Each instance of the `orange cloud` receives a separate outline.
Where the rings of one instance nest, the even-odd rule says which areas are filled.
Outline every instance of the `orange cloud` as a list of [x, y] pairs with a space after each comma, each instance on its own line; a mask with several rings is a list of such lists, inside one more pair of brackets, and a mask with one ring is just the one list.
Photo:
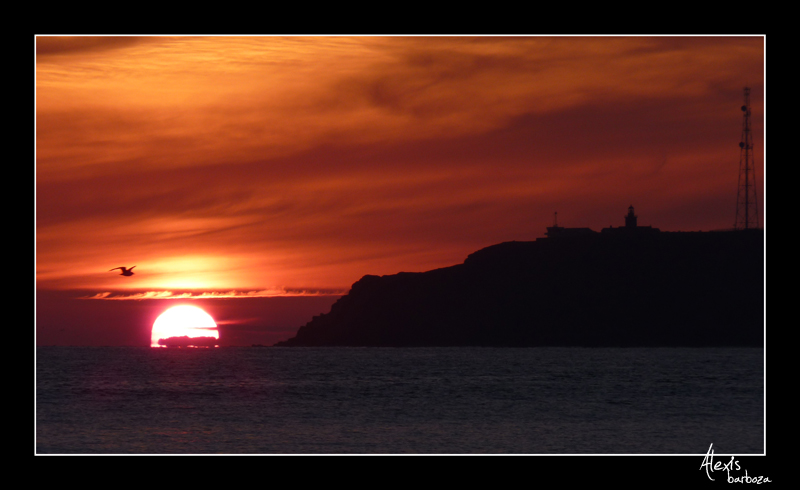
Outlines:
[[204, 291], [200, 292], [190, 291], [179, 292], [175, 291], [146, 291], [131, 293], [111, 292], [109, 291], [81, 297], [78, 299], [107, 300], [119, 300], [182, 299], [219, 299], [242, 298], [264, 298], [310, 296], [338, 296], [346, 294], [347, 290], [335, 290], [331, 289], [323, 290], [295, 289], [277, 288], [276, 289], [245, 291]]
[[[662, 229], [707, 229], [729, 227], [733, 222], [741, 122], [741, 91], [744, 83], [752, 84], [758, 179], [763, 179], [763, 37], [278, 37], [211, 37], [37, 38], [36, 133], [36, 225], [37, 283], [42, 287], [165, 291], [181, 289], [271, 291], [285, 284], [301, 289], [346, 288], [362, 275], [424, 270], [459, 263], [475, 249], [505, 240], [528, 240], [541, 236], [556, 210], [568, 226], [604, 227], [616, 223], [629, 204], [635, 204], [643, 220]], [[133, 277], [118, 277], [108, 268], [138, 265]]]

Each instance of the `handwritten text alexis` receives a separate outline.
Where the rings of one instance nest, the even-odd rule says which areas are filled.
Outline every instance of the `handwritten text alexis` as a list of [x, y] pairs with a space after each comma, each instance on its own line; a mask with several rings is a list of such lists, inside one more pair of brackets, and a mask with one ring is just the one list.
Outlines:
[[754, 483], [758, 484], [771, 482], [770, 478], [761, 476], [755, 477], [748, 476], [746, 470], [743, 476], [735, 476], [731, 475], [731, 471], [741, 471], [741, 466], [739, 462], [733, 455], [727, 463], [720, 461], [714, 462], [714, 457], [713, 444], [712, 442], [700, 468], [705, 470], [708, 478], [713, 481], [712, 474], [715, 471], [726, 471], [727, 475], [727, 481], [730, 483]]

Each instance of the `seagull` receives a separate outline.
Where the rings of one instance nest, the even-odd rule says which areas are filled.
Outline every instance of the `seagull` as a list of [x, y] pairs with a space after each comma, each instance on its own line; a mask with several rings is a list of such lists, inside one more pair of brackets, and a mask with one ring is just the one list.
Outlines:
[[115, 269], [120, 269], [122, 270], [121, 275], [126, 276], [131, 276], [134, 274], [131, 270], [137, 266], [134, 266], [129, 268], [123, 267], [119, 267], [109, 270], [110, 271], [117, 270]]

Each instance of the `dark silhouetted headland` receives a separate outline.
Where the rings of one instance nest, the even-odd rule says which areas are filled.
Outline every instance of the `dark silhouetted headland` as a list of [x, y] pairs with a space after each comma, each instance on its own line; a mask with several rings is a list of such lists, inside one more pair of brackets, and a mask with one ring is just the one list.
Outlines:
[[764, 290], [763, 230], [712, 232], [663, 232], [654, 228], [637, 226], [632, 207], [625, 227], [607, 228], [598, 233], [590, 229], [548, 228], [547, 237], [531, 242], [507, 242], [485, 248], [469, 255], [463, 264], [421, 273], [401, 273], [385, 276], [363, 276], [327, 313], [315, 317], [298, 331], [295, 337], [275, 345], [282, 346], [762, 346], [764, 330], [763, 294]]

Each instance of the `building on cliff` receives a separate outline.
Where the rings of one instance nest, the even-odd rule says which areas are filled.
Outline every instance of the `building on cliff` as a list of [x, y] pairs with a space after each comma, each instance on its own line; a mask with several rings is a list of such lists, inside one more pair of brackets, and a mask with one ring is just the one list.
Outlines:
[[559, 237], [571, 237], [580, 236], [595, 235], [598, 233], [588, 228], [567, 228], [558, 226], [557, 221], [557, 211], [555, 214], [554, 225], [551, 227], [547, 227], [545, 235], [550, 238]]
[[560, 227], [556, 225], [552, 227], [546, 227], [547, 231], [545, 234], [546, 236], [551, 238], [556, 237], [572, 237], [579, 236], [596, 235], [597, 232], [588, 228], [570, 228]]
[[643, 235], [660, 233], [660, 229], [649, 226], [638, 226], [638, 218], [634, 212], [634, 208], [631, 204], [628, 209], [628, 213], [625, 217], [625, 226], [616, 228], [612, 226], [602, 229], [601, 233], [605, 235]]
[[[631, 204], [628, 209], [628, 214], [624, 217], [625, 225], [615, 228], [612, 226], [602, 229], [600, 233], [606, 236], [639, 236], [660, 233], [660, 229], [649, 226], [638, 226], [638, 217], [635, 213], [634, 208]], [[546, 237], [551, 238], [572, 237], [597, 235], [597, 232], [589, 228], [569, 228], [558, 226], [556, 221], [553, 226], [546, 228]]]

